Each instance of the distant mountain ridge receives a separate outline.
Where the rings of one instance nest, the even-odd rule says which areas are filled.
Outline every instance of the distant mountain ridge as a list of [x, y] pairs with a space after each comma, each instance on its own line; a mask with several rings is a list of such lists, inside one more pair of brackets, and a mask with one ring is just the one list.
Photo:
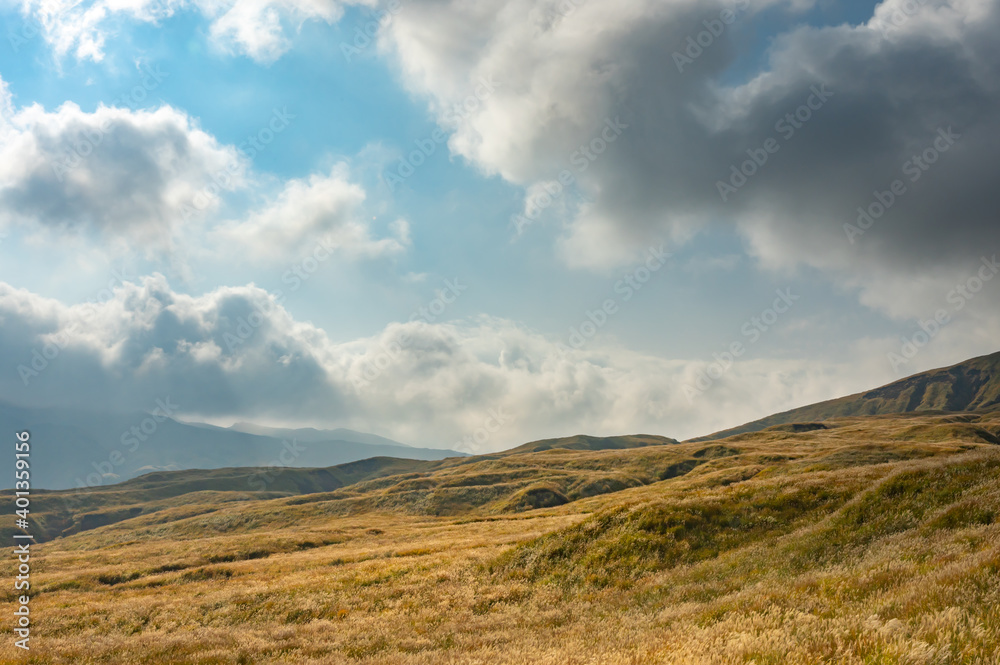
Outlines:
[[837, 417], [880, 415], [899, 413], [976, 411], [1000, 407], [1000, 352], [978, 357], [947, 367], [916, 374], [875, 389], [836, 399], [830, 400], [780, 413], [733, 428], [689, 440], [693, 442], [716, 440], [743, 433], [759, 431], [776, 425], [815, 422]]
[[[348, 430], [280, 429], [242, 424], [242, 428], [256, 432], [179, 421], [162, 413], [101, 413], [74, 409], [21, 407], [0, 402], [0, 429], [9, 432], [29, 430], [33, 439], [32, 487], [39, 489], [66, 489], [84, 486], [106, 486], [153, 472], [242, 467], [292, 467], [323, 468], [375, 457], [387, 457], [417, 460], [435, 460], [466, 455], [456, 451], [412, 447], [381, 437]], [[0, 473], [12, 484], [14, 476], [12, 455], [0, 460]]]
[[414, 447], [397, 441], [373, 434], [361, 432], [343, 428], [338, 428], [331, 430], [324, 430], [312, 428], [284, 428], [270, 427], [244, 422], [239, 422], [227, 428], [234, 431], [277, 438], [294, 439], [305, 442], [336, 441], [345, 441], [370, 445], [385, 445], [401, 447]]

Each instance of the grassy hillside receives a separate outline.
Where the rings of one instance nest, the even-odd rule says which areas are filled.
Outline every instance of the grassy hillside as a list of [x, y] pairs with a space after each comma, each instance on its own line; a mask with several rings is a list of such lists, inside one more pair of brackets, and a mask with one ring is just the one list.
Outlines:
[[[373, 458], [322, 469], [274, 468], [244, 468], [155, 472], [119, 484], [74, 490], [33, 492], [32, 503], [33, 535], [41, 542], [133, 518], [169, 510], [191, 513], [216, 511], [221, 504], [327, 492], [373, 478], [434, 468], [439, 462], [390, 458]], [[1, 519], [0, 536], [9, 540], [14, 530], [12, 519]], [[12, 497], [8, 492], [0, 500], [0, 510], [12, 515], [14, 508]]]
[[[501, 454], [430, 461], [378, 457], [321, 469], [275, 468], [246, 468], [157, 472], [114, 485], [75, 490], [36, 493], [32, 505], [36, 538], [41, 542], [141, 516], [149, 516], [168, 510], [174, 515], [216, 511], [221, 504], [302, 495], [301, 503], [337, 501], [344, 511], [392, 507], [426, 514], [455, 514], [482, 506], [498, 512], [517, 512], [653, 482], [679, 470], [669, 466], [696, 464], [678, 454], [648, 464], [645, 455], [594, 455], [567, 462], [566, 453], [576, 451], [624, 450], [677, 443], [671, 438], [638, 435], [601, 438], [582, 436], [533, 442]], [[0, 498], [0, 508], [5, 516], [14, 514], [11, 495]], [[10, 519], [0, 522], [0, 537], [10, 537], [13, 527]], [[523, 453], [551, 451], [526, 461]], [[164, 516], [148, 517], [158, 521]]]
[[573, 450], [592, 450], [627, 449], [658, 445], [667, 445], [678, 444], [677, 440], [661, 436], [651, 435], [641, 435], [598, 437], [583, 435], [576, 436], [542, 440], [531, 442], [502, 453], [506, 455], [533, 452], [538, 452], [558, 448]]
[[695, 441], [715, 440], [742, 433], [758, 431], [780, 424], [817, 422], [838, 417], [880, 415], [914, 412], [954, 412], [984, 410], [1000, 407], [1000, 352], [951, 366], [915, 375], [876, 389], [783, 412], [734, 428], [690, 440]]
[[[1000, 450], [1000, 414], [992, 413], [839, 419], [826, 425], [747, 433], [720, 441], [601, 450], [554, 449], [445, 462], [418, 471], [395, 473], [390, 460], [353, 470], [362, 480], [330, 491], [199, 503], [190, 494], [159, 497], [159, 501], [189, 501], [41, 544], [34, 551], [32, 615], [37, 637], [27, 662], [8, 640], [0, 644], [0, 662], [137, 664], [354, 663], [401, 665], [496, 663], [648, 664], [659, 663], [881, 664], [996, 663], [1000, 634]], [[544, 487], [566, 499], [537, 509], [523, 503], [528, 490]], [[160, 492], [153, 477], [133, 491]], [[8, 556], [0, 565], [9, 577], [15, 565]]]

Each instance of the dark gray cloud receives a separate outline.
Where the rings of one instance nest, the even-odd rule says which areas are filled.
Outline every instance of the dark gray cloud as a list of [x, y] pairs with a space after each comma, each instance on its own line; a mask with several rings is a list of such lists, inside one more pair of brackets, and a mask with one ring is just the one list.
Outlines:
[[[575, 175], [583, 203], [566, 217], [561, 249], [568, 264], [600, 268], [623, 262], [632, 250], [653, 238], [683, 239], [708, 224], [735, 224], [764, 265], [781, 268], [808, 265], [827, 271], [834, 281], [860, 290], [864, 301], [894, 314], [912, 315], [952, 279], [1000, 246], [995, 165], [1000, 145], [1000, 46], [995, 39], [1000, 23], [1000, 2], [884, 1], [866, 26], [800, 27], [775, 38], [762, 71], [743, 83], [731, 84], [728, 71], [747, 55], [737, 23], [752, 25], [763, 5], [754, 2], [708, 43], [705, 21], [713, 22], [728, 5], [629, 1], [606, 7], [603, 3], [581, 0], [556, 21], [544, 21], [562, 6], [551, 0], [494, 1], [489, 12], [442, 0], [416, 0], [383, 37], [383, 47], [396, 54], [407, 85], [428, 97], [439, 112], [460, 100], [479, 77], [490, 73], [503, 85], [456, 126], [451, 148], [482, 168], [528, 187], [567, 169]], [[898, 178], [906, 187], [887, 212], [851, 244], [844, 227]], [[630, 127], [583, 170], [570, 165], [575, 154], [599, 135], [606, 118], [619, 118]], [[938, 271], [942, 278], [914, 308], [900, 307], [899, 280]], [[776, 148], [739, 189], [720, 195], [719, 180], [728, 184], [733, 172], [771, 140]], [[939, 130], [959, 137], [925, 171], [910, 161], [939, 142]], [[690, 37], [708, 44], [678, 72], [674, 54], [687, 52]], [[449, 40], [439, 40], [433, 22], [448, 13]]]

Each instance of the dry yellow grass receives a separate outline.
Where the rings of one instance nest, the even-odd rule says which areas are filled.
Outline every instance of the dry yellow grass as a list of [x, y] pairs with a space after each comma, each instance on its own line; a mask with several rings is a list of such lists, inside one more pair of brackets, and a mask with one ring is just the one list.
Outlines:
[[[683, 474], [549, 508], [521, 512], [510, 500], [523, 486], [444, 516], [425, 514], [442, 506], [421, 493], [398, 498], [400, 478], [311, 502], [285, 498], [155, 513], [42, 544], [33, 553], [32, 650], [27, 657], [7, 639], [0, 646], [0, 662], [89, 664], [372, 663], [391, 665], [496, 663], [526, 665], [693, 663], [1000, 664], [1000, 447], [983, 442], [975, 432], [1000, 433], [996, 417], [974, 415], [971, 421], [950, 417], [847, 419], [824, 431], [755, 433], [718, 442], [603, 452], [549, 451], [484, 463], [544, 471], [555, 484], [560, 469], [638, 478], [643, 468], [699, 460]], [[436, 476], [426, 492], [446, 492]], [[12, 576], [9, 559], [0, 574]]]

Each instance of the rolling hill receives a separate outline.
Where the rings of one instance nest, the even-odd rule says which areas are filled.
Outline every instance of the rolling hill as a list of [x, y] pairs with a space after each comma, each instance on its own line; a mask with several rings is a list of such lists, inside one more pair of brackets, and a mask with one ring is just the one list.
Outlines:
[[[534, 442], [506, 452], [489, 455], [428, 460], [376, 457], [324, 468], [229, 468], [205, 470], [157, 471], [124, 482], [102, 486], [36, 493], [33, 502], [34, 534], [40, 542], [133, 518], [187, 506], [209, 507], [213, 504], [305, 495], [299, 501], [304, 503], [337, 499], [356, 509], [368, 510], [382, 505], [435, 514], [455, 514], [488, 504], [507, 501], [514, 510], [525, 510], [650, 483], [697, 465], [700, 461], [669, 457], [671, 464], [650, 463], [643, 454], [621, 454], [642, 448], [677, 444], [676, 440], [646, 435], [613, 437], [578, 436]], [[591, 452], [622, 451], [618, 454], [599, 455], [564, 467], [569, 452]]]
[[881, 415], [916, 412], [954, 412], [975, 411], [1000, 407], [1000, 352], [976, 358], [948, 367], [917, 374], [876, 389], [783, 412], [733, 428], [696, 438], [690, 441], [706, 441], [724, 438], [741, 433], [759, 431], [776, 425], [817, 422], [839, 417]]
[[[378, 663], [388, 665], [562, 663], [652, 665], [656, 663], [801, 663], [885, 664], [995, 663], [1000, 627], [1000, 446], [987, 441], [1000, 435], [1000, 411], [974, 413], [847, 417], [823, 424], [744, 433], [720, 441], [619, 448], [591, 441], [596, 450], [553, 446], [499, 456], [418, 462], [380, 458], [322, 470], [286, 469], [269, 494], [242, 490], [252, 469], [158, 473], [91, 492], [96, 505], [60, 537], [32, 547], [32, 611], [32, 662], [131, 665]], [[15, 662], [19, 655], [10, 639], [0, 644], [0, 663]], [[15, 576], [16, 558], [0, 560], [0, 574]], [[73, 493], [53, 492], [31, 497], [37, 503]], [[0, 596], [9, 602], [17, 592], [11, 587]], [[2, 525], [9, 526], [11, 511], [5, 505]]]
[[504, 455], [543, 451], [558, 448], [574, 450], [593, 450], [624, 449], [644, 447], [654, 445], [667, 445], [678, 444], [677, 440], [661, 436], [651, 435], [634, 435], [603, 437], [596, 437], [584, 435], [549, 439], [530, 442], [499, 454]]
[[[153, 472], [125, 482], [83, 490], [32, 492], [31, 530], [40, 542], [32, 546], [31, 620], [42, 640], [32, 644], [31, 662], [130, 665], [153, 661], [180, 665], [376, 663], [389, 665], [562, 663], [650, 665], [662, 663], [994, 664], [1000, 639], [1000, 414], [992, 389], [996, 357], [987, 357], [801, 411], [805, 422], [781, 421], [716, 440], [681, 442], [649, 435], [547, 439], [491, 455], [424, 460], [379, 457], [323, 468], [239, 468]], [[0, 529], [6, 538], [14, 531], [12, 498], [0, 500]], [[0, 643], [0, 663], [15, 662], [19, 655], [10, 641]], [[16, 558], [0, 559], [0, 574], [15, 576]], [[910, 410], [903, 413], [848, 414], [850, 409]], [[18, 592], [10, 587], [0, 597], [10, 602]]]

